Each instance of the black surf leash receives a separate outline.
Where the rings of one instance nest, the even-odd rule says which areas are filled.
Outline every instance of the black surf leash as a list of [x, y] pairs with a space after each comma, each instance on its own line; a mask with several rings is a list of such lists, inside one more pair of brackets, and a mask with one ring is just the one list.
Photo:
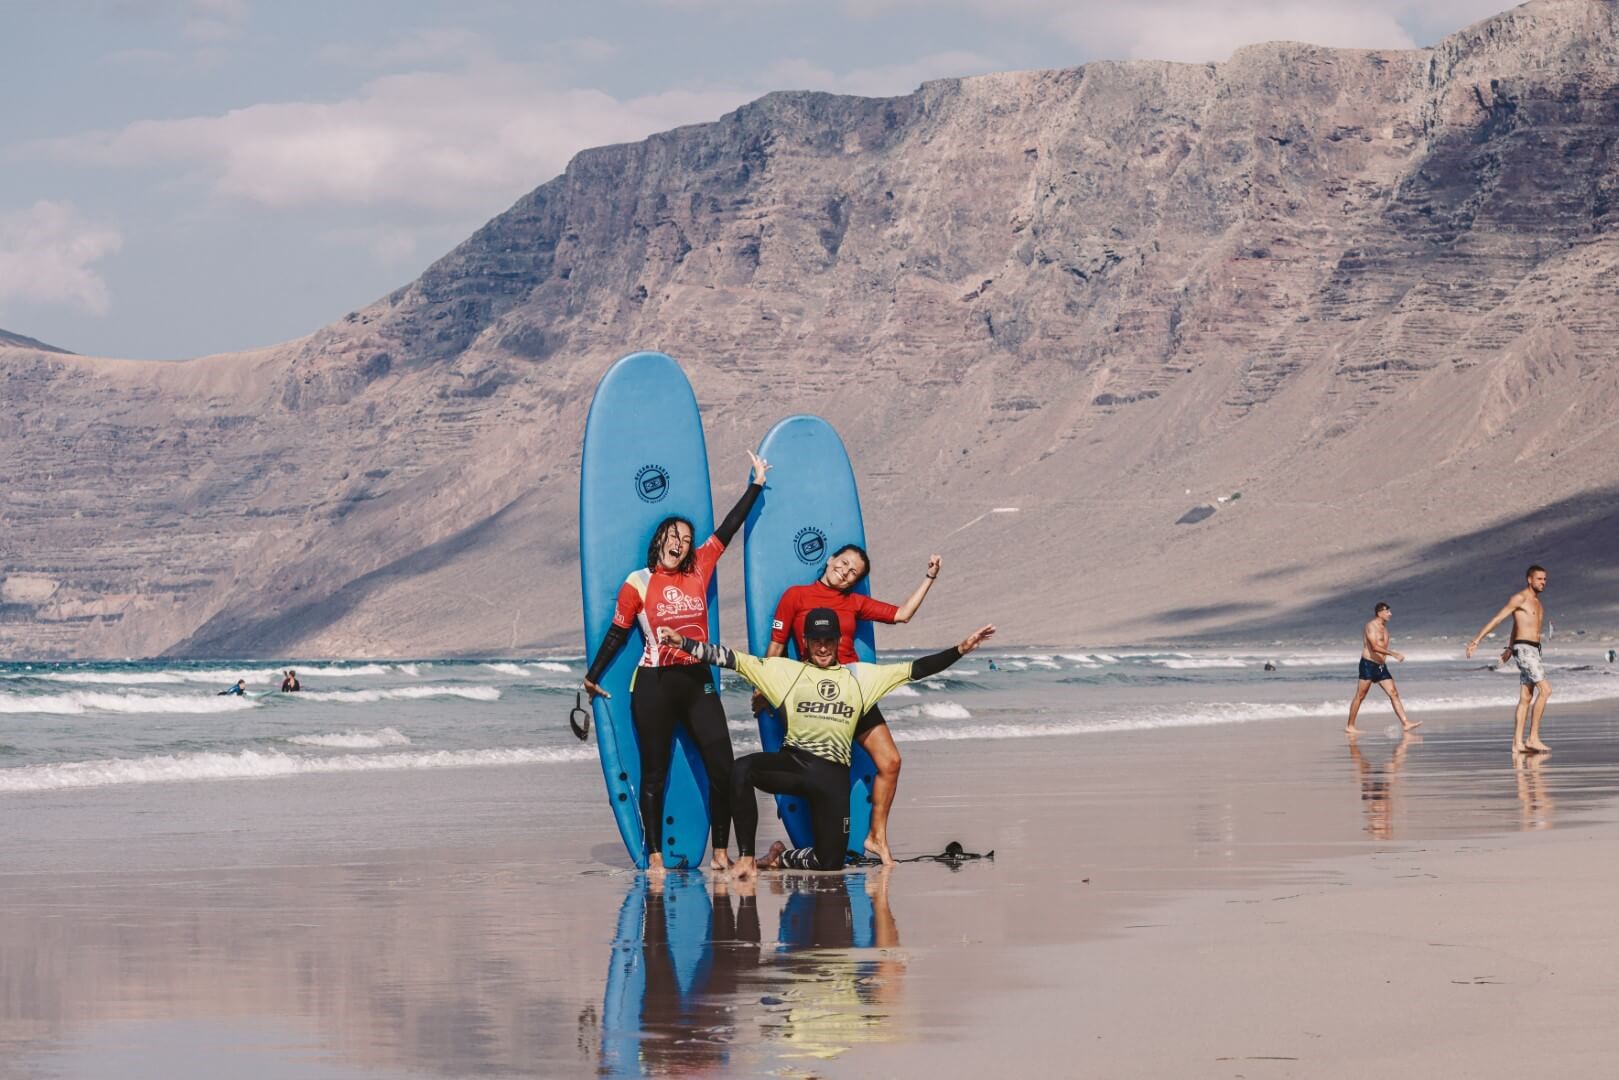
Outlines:
[[[941, 853], [927, 854], [895, 859], [895, 863], [913, 863], [925, 861], [939, 862], [957, 870], [965, 862], [976, 860], [994, 861], [995, 852], [979, 853], [966, 852], [960, 842], [952, 840]], [[862, 854], [850, 860], [849, 866], [882, 866], [881, 860], [869, 857]]]
[[569, 724], [573, 732], [579, 740], [584, 741], [588, 739], [590, 724], [590, 712], [584, 707], [582, 691], [576, 693], [576, 703], [569, 715]]

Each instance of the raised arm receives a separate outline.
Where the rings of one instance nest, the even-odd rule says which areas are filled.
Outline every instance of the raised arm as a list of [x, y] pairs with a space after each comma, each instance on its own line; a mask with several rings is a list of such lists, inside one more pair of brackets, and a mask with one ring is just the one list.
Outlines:
[[752, 466], [751, 482], [742, 496], [725, 518], [714, 530], [714, 536], [718, 537], [721, 543], [728, 546], [736, 533], [742, 526], [751, 512], [764, 485], [766, 473], [771, 466], [754, 452], [748, 451]]
[[1514, 594], [1505, 605], [1466, 646], [1466, 657], [1471, 658], [1484, 637], [1488, 635], [1495, 627], [1508, 618], [1522, 605], [1524, 595], [1520, 592]]
[[911, 595], [899, 608], [894, 617], [894, 622], [900, 624], [907, 623], [916, 614], [937, 577], [942, 565], [942, 559], [937, 553], [930, 556], [924, 578]]
[[909, 681], [914, 681], [930, 677], [943, 671], [976, 648], [995, 633], [996, 628], [992, 625], [986, 625], [975, 631], [956, 645], [941, 651], [912, 661]]

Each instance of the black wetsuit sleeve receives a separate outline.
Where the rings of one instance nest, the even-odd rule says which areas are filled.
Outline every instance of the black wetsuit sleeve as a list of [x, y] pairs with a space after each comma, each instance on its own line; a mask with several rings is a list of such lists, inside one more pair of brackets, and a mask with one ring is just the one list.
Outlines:
[[762, 490], [762, 485], [751, 482], [745, 492], [723, 521], [715, 529], [713, 535], [719, 538], [722, 544], [728, 546], [739, 528], [744, 524]]
[[601, 644], [586, 676], [589, 681], [598, 684], [606, 669], [626, 642], [629, 634], [629, 629], [615, 624], [610, 627]]
[[956, 645], [936, 653], [927, 655], [912, 662], [911, 680], [924, 679], [940, 673], [958, 661], [963, 655]]

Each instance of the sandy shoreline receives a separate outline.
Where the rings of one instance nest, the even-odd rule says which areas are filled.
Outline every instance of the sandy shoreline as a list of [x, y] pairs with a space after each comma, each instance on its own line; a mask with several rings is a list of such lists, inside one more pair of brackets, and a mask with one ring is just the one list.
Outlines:
[[1619, 720], [1610, 704], [1554, 706], [1545, 731], [1557, 751], [1545, 762], [1513, 764], [1508, 697], [1500, 713], [1430, 714], [1419, 742], [1388, 739], [1381, 711], [1352, 750], [1333, 722], [1296, 720], [986, 744], [928, 743], [910, 747], [894, 832], [904, 852], [937, 851], [952, 838], [996, 861], [767, 883], [751, 898], [684, 874], [651, 891], [638, 886], [597, 813], [594, 768], [515, 768], [343, 780], [352, 820], [333, 821], [316, 799], [334, 780], [304, 777], [310, 809], [265, 800], [210, 784], [9, 802], [2, 809], [55, 817], [74, 847], [31, 853], [25, 836], [0, 842], [0, 1076], [127, 1076], [128, 1054], [207, 1072], [300, 1076], [778, 1072], [784, 1075], [970, 1075], [1007, 1064], [1092, 1075], [1335, 1076], [1372, 1065], [1429, 1065], [1444, 1075], [1507, 1075], [1531, 1062], [1571, 1076], [1619, 1042], [1602, 1022], [1609, 889], [1619, 843], [1611, 802], [1619, 792]]

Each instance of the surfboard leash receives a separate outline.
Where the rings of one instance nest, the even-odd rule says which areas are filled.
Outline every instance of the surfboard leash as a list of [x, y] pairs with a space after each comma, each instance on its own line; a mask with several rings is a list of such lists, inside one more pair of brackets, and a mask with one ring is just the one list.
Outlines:
[[590, 724], [590, 713], [584, 706], [583, 702], [582, 691], [576, 693], [576, 703], [569, 715], [569, 725], [573, 732], [579, 740], [584, 741], [588, 739]]
[[[959, 841], [951, 840], [941, 853], [919, 855], [895, 859], [895, 863], [913, 863], [925, 861], [932, 861], [941, 863], [956, 869], [966, 862], [977, 860], [994, 861], [995, 852], [979, 853], [967, 852]], [[881, 860], [861, 854], [850, 860], [848, 865], [865, 867], [882, 865]]]

